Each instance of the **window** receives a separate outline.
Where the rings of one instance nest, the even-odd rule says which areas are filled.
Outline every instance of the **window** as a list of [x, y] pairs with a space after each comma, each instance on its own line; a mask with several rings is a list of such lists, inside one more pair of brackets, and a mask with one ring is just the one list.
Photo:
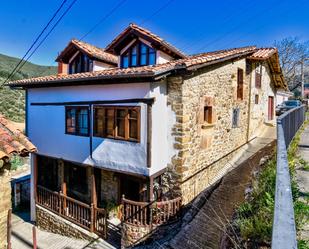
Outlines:
[[233, 109], [232, 120], [232, 127], [235, 128], [239, 126], [239, 116], [240, 110], [239, 108], [235, 108]]
[[243, 100], [243, 76], [244, 72], [243, 74], [243, 69], [238, 68], [237, 79], [237, 99]]
[[255, 87], [257, 88], [261, 88], [262, 74], [262, 68], [260, 64], [258, 64], [255, 71]]
[[255, 104], [259, 104], [259, 95], [255, 95]]
[[212, 117], [212, 106], [204, 106], [204, 122], [206, 122], [210, 124], [213, 122]]
[[156, 51], [152, 48], [141, 42], [136, 42], [126, 51], [121, 55], [121, 67], [123, 68], [141, 66], [150, 65], [154, 65], [156, 62]]
[[93, 66], [92, 64], [92, 60], [90, 60], [88, 56], [82, 53], [79, 53], [69, 64], [69, 74], [72, 74], [85, 72], [89, 72], [91, 71]]
[[95, 116], [94, 125], [94, 135], [100, 137], [117, 139], [131, 141], [139, 141], [140, 127], [140, 107], [105, 106], [99, 107], [98, 106], [94, 108], [94, 118]]
[[75, 135], [88, 136], [89, 134], [89, 112], [88, 107], [66, 107], [66, 133], [69, 134]]

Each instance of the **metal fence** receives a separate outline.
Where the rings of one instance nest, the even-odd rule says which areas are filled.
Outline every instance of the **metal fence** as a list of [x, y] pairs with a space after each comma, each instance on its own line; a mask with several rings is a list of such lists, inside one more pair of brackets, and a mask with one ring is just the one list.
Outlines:
[[296, 231], [294, 215], [293, 201], [292, 196], [290, 176], [287, 155], [287, 149], [294, 136], [305, 120], [305, 106], [300, 106], [285, 113], [277, 118], [277, 165], [276, 180], [275, 201], [274, 216], [272, 236], [272, 249], [297, 249]]

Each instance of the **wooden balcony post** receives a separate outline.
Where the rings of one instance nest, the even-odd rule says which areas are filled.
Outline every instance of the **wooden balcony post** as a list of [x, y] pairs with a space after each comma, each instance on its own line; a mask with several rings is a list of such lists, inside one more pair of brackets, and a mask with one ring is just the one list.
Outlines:
[[94, 171], [94, 167], [91, 167], [91, 204], [93, 204], [95, 208], [96, 206], [97, 208], [97, 198], [96, 183]]
[[91, 214], [90, 229], [91, 232], [94, 232], [94, 219], [95, 221], [94, 216], [94, 211], [95, 213], [94, 209], [94, 205], [92, 202], [90, 209]]
[[154, 180], [152, 176], [150, 176], [149, 179], [149, 188], [148, 186], [149, 192], [148, 190], [149, 194], [149, 201], [150, 203], [148, 209], [149, 207], [149, 223], [152, 228], [153, 218], [153, 207], [154, 197], [153, 192]]
[[[67, 193], [67, 185], [65, 179], [65, 168], [64, 163], [59, 163], [59, 166], [62, 167], [61, 174], [61, 194], [59, 194], [60, 206], [60, 213], [62, 209], [63, 210], [63, 214], [65, 214], [67, 205], [66, 199]], [[61, 199], [62, 201], [62, 196], [63, 197], [64, 197], [62, 202]]]

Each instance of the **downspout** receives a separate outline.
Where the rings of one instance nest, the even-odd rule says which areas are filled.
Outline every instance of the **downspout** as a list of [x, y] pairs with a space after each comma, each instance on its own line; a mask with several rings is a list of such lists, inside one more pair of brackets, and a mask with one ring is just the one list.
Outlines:
[[90, 151], [89, 152], [91, 160], [93, 157], [92, 158], [93, 144], [93, 127], [92, 123], [93, 119], [93, 104], [89, 104], [89, 119], [88, 117], [89, 125], [89, 149]]

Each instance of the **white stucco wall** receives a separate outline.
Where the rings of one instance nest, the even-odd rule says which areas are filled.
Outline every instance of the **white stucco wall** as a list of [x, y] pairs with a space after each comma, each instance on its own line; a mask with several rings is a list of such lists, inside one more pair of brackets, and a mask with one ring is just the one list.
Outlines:
[[[275, 124], [275, 114], [276, 98], [274, 85], [272, 81], [271, 76], [270, 70], [268, 65], [265, 61], [262, 65], [262, 77], [261, 88], [257, 88], [255, 85], [255, 71], [256, 65], [253, 65], [251, 76], [251, 95], [250, 126], [250, 132], [249, 137], [251, 138], [260, 132], [259, 128], [265, 123], [271, 123]], [[273, 120], [268, 120], [268, 97], [274, 97], [274, 116]], [[255, 95], [259, 95], [259, 103], [255, 105]]]
[[[170, 134], [171, 122], [173, 122], [171, 111], [168, 111], [166, 101], [166, 87], [165, 83], [160, 83], [152, 86], [150, 83], [139, 83], [135, 84], [122, 84], [106, 85], [63, 87], [28, 89], [28, 135], [32, 142], [37, 146], [39, 154], [63, 159], [75, 162], [88, 164], [120, 171], [148, 175], [154, 174], [165, 167], [171, 158], [170, 155], [173, 151], [172, 146], [168, 141], [168, 134]], [[148, 98], [155, 97], [155, 101], [152, 107], [152, 121], [151, 168], [147, 168], [147, 105], [143, 103], [131, 103], [125, 105], [132, 106], [137, 105], [141, 106], [141, 139], [140, 143], [131, 142], [93, 137], [93, 158], [90, 158], [89, 151], [90, 146], [89, 137], [78, 136], [65, 134], [65, 106], [56, 106], [52, 105], [44, 106], [34, 106], [30, 103], [47, 102], [53, 103], [58, 102], [81, 101], [108, 100], [117, 100], [135, 98]], [[172, 120], [167, 123], [166, 120]]]
[[173, 60], [173, 58], [167, 54], [159, 50], [157, 50], [156, 59], [156, 64], [162, 64], [167, 62]]
[[109, 64], [97, 61], [93, 61], [93, 71], [98, 71], [106, 69], [116, 67]]

